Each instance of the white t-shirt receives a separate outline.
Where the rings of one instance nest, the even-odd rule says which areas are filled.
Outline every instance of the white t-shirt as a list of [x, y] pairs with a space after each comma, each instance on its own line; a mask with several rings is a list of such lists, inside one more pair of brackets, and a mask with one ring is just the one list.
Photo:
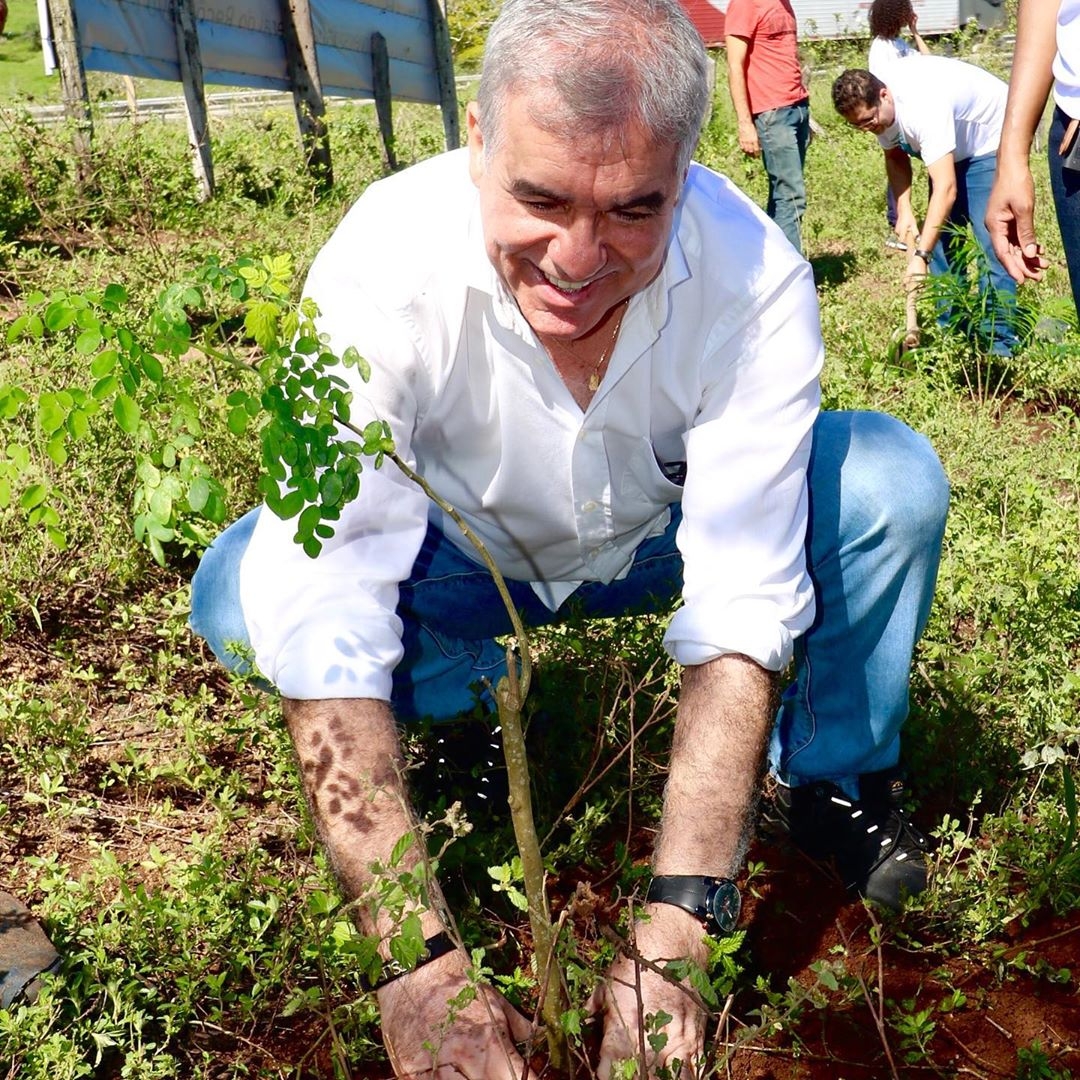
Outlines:
[[[772, 222], [726, 178], [692, 165], [676, 214], [666, 259], [658, 277], [631, 300], [601, 387], [582, 413], [485, 254], [478, 199], [464, 150], [444, 154], [369, 186], [316, 258], [304, 290], [321, 308], [320, 325], [339, 354], [351, 343], [372, 363], [367, 385], [351, 370], [354, 423], [377, 417], [390, 422], [399, 452], [475, 529], [507, 577], [527, 582], [554, 609], [584, 580], [612, 581], [627, 572], [638, 544], [668, 526], [670, 504], [682, 499], [683, 521], [677, 540], [684, 562], [684, 603], [671, 620], [665, 645], [680, 665], [698, 664], [731, 651], [746, 654], [770, 670], [783, 669], [814, 614], [814, 596], [804, 557], [807, 508], [806, 470], [820, 394], [818, 380], [823, 354], [813, 273]], [[241, 600], [258, 667], [285, 695], [306, 700], [340, 696], [390, 699], [392, 669], [401, 657], [398, 584], [409, 576], [431, 518], [468, 557], [479, 560], [467, 539], [389, 462], [362, 472], [360, 497], [347, 507], [318, 559], [310, 560], [292, 539], [296, 524], [262, 513], [240, 568]], [[671, 482], [661, 465], [686, 462], [685, 486]]]
[[917, 54], [892, 67], [886, 82], [895, 104], [896, 124], [878, 138], [882, 147], [888, 149], [899, 146], [930, 165], [951, 152], [958, 161], [995, 154], [999, 145], [1008, 85], [980, 67], [952, 58]]
[[1069, 117], [1080, 118], [1080, 0], [1062, 0], [1058, 11], [1056, 37], [1057, 45], [1057, 55], [1053, 64], [1055, 102]]
[[889, 39], [876, 37], [871, 40], [868, 58], [868, 70], [888, 85], [888, 76], [895, 64], [899, 61], [912, 56], [920, 55], [917, 49], [902, 38]]

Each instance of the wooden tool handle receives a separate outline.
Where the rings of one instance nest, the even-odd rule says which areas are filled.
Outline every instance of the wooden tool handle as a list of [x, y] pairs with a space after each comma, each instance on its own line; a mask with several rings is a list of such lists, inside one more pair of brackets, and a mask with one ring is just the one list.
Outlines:
[[906, 326], [904, 344], [906, 348], [912, 348], [918, 346], [920, 339], [920, 333], [916, 303], [916, 297], [920, 284], [915, 284], [908, 287], [906, 297]]

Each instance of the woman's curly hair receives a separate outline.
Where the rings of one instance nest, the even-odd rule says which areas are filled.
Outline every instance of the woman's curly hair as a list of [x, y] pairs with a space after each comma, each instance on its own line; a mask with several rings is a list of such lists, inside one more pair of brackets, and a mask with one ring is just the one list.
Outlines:
[[914, 13], [911, 0], [873, 0], [868, 15], [869, 27], [872, 38], [897, 39], [905, 27], [909, 26]]

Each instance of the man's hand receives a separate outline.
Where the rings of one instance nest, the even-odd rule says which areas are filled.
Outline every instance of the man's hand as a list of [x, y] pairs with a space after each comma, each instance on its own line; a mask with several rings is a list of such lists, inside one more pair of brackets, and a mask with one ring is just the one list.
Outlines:
[[918, 231], [918, 224], [916, 218], [910, 213], [902, 213], [898, 211], [897, 219], [894, 227], [895, 235], [907, 246], [909, 251], [913, 251], [917, 245]]
[[738, 137], [740, 146], [744, 153], [751, 156], [759, 156], [761, 151], [757, 130], [752, 120], [745, 122], [740, 122], [738, 126]]
[[440, 1080], [535, 1080], [535, 1075], [527, 1066], [513, 1045], [527, 1040], [532, 1030], [529, 1022], [489, 985], [477, 985], [475, 999], [457, 1009], [448, 1004], [468, 987], [468, 959], [462, 951], [456, 951], [429, 963], [386, 986], [378, 994], [384, 1043], [396, 1076]]
[[925, 281], [928, 274], [928, 266], [921, 256], [912, 256], [909, 261], [904, 273], [903, 282], [906, 289], [910, 289], [921, 286]]
[[[597, 1072], [600, 1080], [609, 1080], [616, 1062], [645, 1056], [649, 1077], [662, 1067], [671, 1068], [676, 1059], [682, 1063], [678, 1077], [689, 1078], [698, 1074], [704, 1043], [706, 1014], [684, 987], [622, 955], [613, 964], [594, 1004], [604, 1013], [604, 1033]], [[640, 955], [662, 967], [667, 960], [686, 958], [703, 965], [707, 957], [703, 926], [687, 912], [668, 904], [650, 904], [646, 909], [652, 919], [635, 924], [635, 946]], [[660, 1029], [652, 1026], [648, 1019], [665, 1013], [672, 1019]], [[645, 1041], [642, 1047], [641, 1032], [644, 1027]]]
[[1006, 270], [1018, 284], [1027, 279], [1040, 280], [1049, 262], [1043, 257], [1043, 248], [1036, 240], [1034, 228], [1034, 186], [1030, 169], [1025, 161], [1011, 166], [999, 159], [997, 175], [987, 204], [985, 222], [996, 255]]

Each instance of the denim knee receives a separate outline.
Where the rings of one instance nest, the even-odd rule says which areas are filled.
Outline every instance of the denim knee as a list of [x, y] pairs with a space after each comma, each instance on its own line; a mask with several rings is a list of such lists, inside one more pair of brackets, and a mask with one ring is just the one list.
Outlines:
[[845, 498], [851, 495], [861, 509], [886, 528], [891, 541], [895, 543], [906, 537], [911, 547], [940, 543], [949, 506], [949, 483], [939, 459], [929, 440], [896, 418], [884, 413], [862, 412], [854, 414], [852, 440], [858, 444], [859, 468], [852, 473], [844, 470]]
[[251, 670], [249, 637], [240, 599], [239, 584], [240, 562], [247, 547], [259, 513], [258, 507], [235, 522], [216, 538], [203, 554], [191, 584], [191, 610], [189, 625], [193, 632], [204, 639], [220, 662], [228, 668], [245, 674]]

